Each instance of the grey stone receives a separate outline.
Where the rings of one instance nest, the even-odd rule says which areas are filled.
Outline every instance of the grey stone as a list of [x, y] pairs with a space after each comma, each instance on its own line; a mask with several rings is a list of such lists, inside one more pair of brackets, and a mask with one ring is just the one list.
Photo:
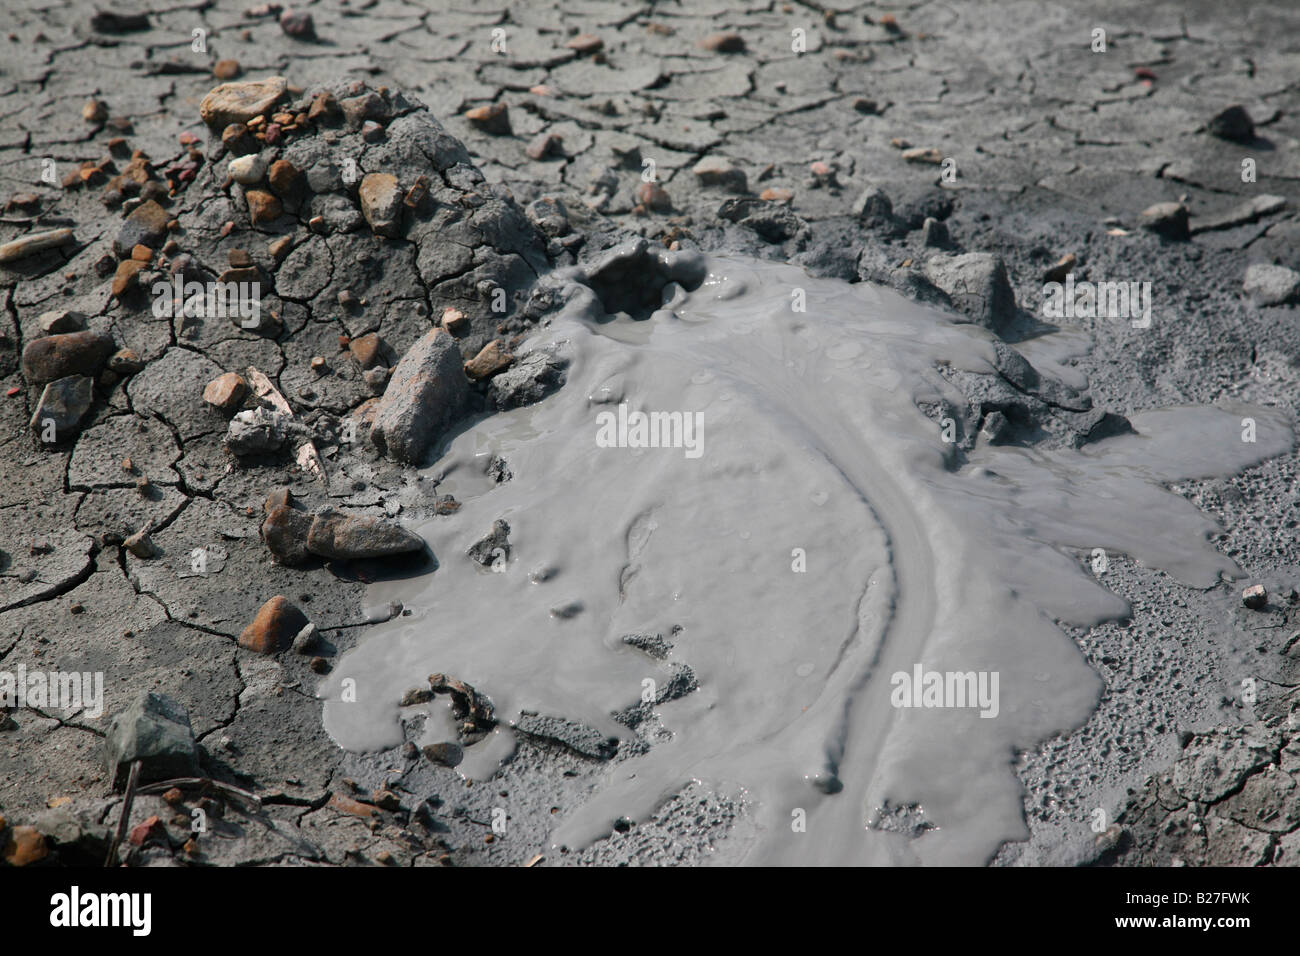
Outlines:
[[1169, 239], [1181, 241], [1187, 240], [1190, 236], [1188, 207], [1179, 202], [1164, 202], [1152, 205], [1142, 212], [1139, 222], [1142, 228]]
[[359, 191], [362, 215], [375, 233], [386, 236], [395, 237], [400, 233], [399, 222], [402, 209], [402, 194], [396, 177], [387, 173], [369, 173], [362, 179]]
[[537, 350], [520, 357], [510, 368], [491, 379], [488, 390], [488, 398], [496, 408], [502, 410], [536, 403], [559, 388], [564, 382], [568, 363], [566, 359], [549, 351]]
[[509, 560], [511, 552], [511, 546], [508, 539], [510, 527], [506, 521], [497, 518], [493, 524], [491, 532], [471, 545], [465, 553], [480, 566], [492, 568]]
[[1255, 138], [1255, 130], [1253, 121], [1246, 109], [1240, 105], [1231, 105], [1210, 120], [1207, 127], [1210, 134], [1218, 138], [1243, 144], [1250, 144]]
[[281, 412], [259, 407], [237, 413], [230, 422], [225, 441], [228, 449], [237, 456], [244, 456], [277, 452], [284, 446], [288, 437], [288, 417]]
[[46, 385], [41, 395], [30, 423], [32, 430], [44, 440], [52, 425], [53, 441], [49, 444], [57, 444], [76, 434], [82, 421], [93, 403], [93, 381], [85, 376], [75, 375], [59, 379]]
[[37, 322], [42, 331], [47, 335], [60, 334], [81, 331], [86, 327], [86, 317], [83, 313], [71, 310], [55, 310], [44, 312], [38, 317]]
[[111, 720], [104, 742], [105, 757], [113, 789], [123, 789], [133, 762], [142, 761], [139, 782], [143, 784], [177, 777], [196, 776], [199, 770], [198, 751], [187, 712], [177, 701], [163, 694], [147, 691]]
[[925, 247], [932, 248], [948, 248], [951, 244], [950, 234], [947, 225], [942, 221], [932, 218], [927, 218], [923, 221], [922, 230], [922, 242]]
[[1264, 263], [1254, 263], [1247, 268], [1243, 284], [1243, 291], [1259, 306], [1273, 306], [1297, 303], [1300, 299], [1300, 273], [1283, 266]]
[[393, 371], [387, 387], [376, 408], [371, 439], [383, 455], [405, 463], [418, 463], [442, 439], [447, 429], [464, 411], [469, 395], [469, 383], [464, 374], [461, 353], [455, 339], [443, 330], [434, 328], [412, 346]]
[[375, 517], [346, 515], [330, 508], [317, 514], [312, 522], [308, 535], [307, 548], [313, 554], [332, 559], [353, 559], [383, 557], [423, 550], [425, 542], [422, 538], [399, 525]]
[[938, 256], [927, 261], [923, 268], [926, 278], [950, 297], [954, 307], [972, 318], [976, 324], [995, 332], [1000, 332], [1015, 318], [1016, 310], [1015, 296], [1005, 266], [1000, 258], [988, 253], [969, 253], [955, 256]]
[[704, 186], [715, 186], [731, 192], [744, 193], [747, 188], [747, 178], [744, 172], [728, 159], [721, 156], [707, 156], [699, 161], [692, 170], [699, 183]]

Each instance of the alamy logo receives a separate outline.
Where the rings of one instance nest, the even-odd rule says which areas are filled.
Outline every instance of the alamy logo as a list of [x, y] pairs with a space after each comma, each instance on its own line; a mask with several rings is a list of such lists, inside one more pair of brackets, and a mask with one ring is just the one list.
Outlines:
[[895, 672], [891, 678], [891, 704], [897, 708], [979, 708], [981, 718], [995, 718], [999, 712], [999, 672], [924, 671], [918, 662], [910, 675], [906, 672]]
[[104, 676], [102, 672], [28, 671], [25, 665], [19, 664], [15, 671], [0, 671], [0, 708], [35, 708], [43, 710], [61, 709], [67, 713], [81, 711], [84, 716], [94, 719], [102, 716], [104, 711], [103, 692]]
[[684, 448], [686, 458], [693, 459], [702, 456], [703, 426], [703, 412], [652, 412], [630, 411], [627, 403], [619, 403], [617, 412], [603, 411], [597, 415], [598, 431], [596, 438], [597, 446], [603, 448]]
[[51, 896], [50, 926], [61, 928], [94, 927], [130, 927], [136, 937], [147, 936], [151, 933], [151, 893], [81, 893], [78, 886], [73, 885], [68, 893], [59, 893]]
[[1128, 319], [1133, 328], [1145, 329], [1151, 326], [1151, 282], [1075, 282], [1073, 273], [1068, 273], [1064, 282], [1048, 282], [1043, 287], [1044, 302], [1043, 313], [1045, 318], [1095, 318]]
[[239, 319], [241, 327], [248, 329], [257, 328], [260, 323], [260, 282], [185, 282], [182, 276], [176, 275], [171, 283], [159, 280], [150, 289], [154, 296], [153, 313], [156, 318], [170, 318], [178, 314], [190, 317]]

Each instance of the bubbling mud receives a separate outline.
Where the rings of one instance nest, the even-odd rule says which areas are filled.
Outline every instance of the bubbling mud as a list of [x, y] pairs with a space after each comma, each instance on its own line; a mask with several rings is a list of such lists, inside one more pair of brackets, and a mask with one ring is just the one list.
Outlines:
[[[1131, 417], [1135, 432], [1067, 451], [980, 442], [961, 452], [922, 407], [966, 398], [937, 371], [941, 365], [992, 374], [998, 363], [994, 334], [871, 285], [813, 278], [795, 267], [737, 258], [650, 253], [635, 249], [659, 275], [658, 309], [643, 320], [606, 314], [608, 272], [563, 275], [568, 303], [531, 344], [562, 347], [570, 359], [567, 384], [539, 404], [487, 417], [458, 435], [431, 471], [463, 507], [419, 527], [441, 565], [424, 579], [373, 585], [376, 601], [399, 599], [414, 613], [377, 628], [323, 683], [326, 728], [345, 749], [379, 750], [404, 741], [399, 699], [432, 672], [452, 673], [491, 697], [505, 720], [525, 711], [563, 717], [646, 747], [625, 747], [590, 800], [561, 820], [552, 841], [573, 848], [606, 836], [618, 817], [643, 818], [692, 779], [748, 791], [757, 824], [746, 862], [817, 864], [982, 864], [1005, 842], [1027, 837], [1014, 752], [1085, 722], [1103, 686], [1056, 621], [1085, 627], [1128, 613], [1125, 603], [1100, 585], [1089, 563], [1095, 549], [1126, 555], [1191, 587], [1207, 588], [1237, 570], [1208, 540], [1216, 525], [1165, 483], [1233, 473], [1291, 448], [1290, 420], [1274, 410], [1236, 406], [1167, 409]], [[489, 571], [464, 554], [500, 518], [510, 523], [510, 557]], [[484, 777], [509, 750], [509, 728], [467, 749], [466, 774]], [[656, 702], [636, 734], [611, 716], [635, 707], [646, 693]], [[673, 443], [673, 421], [694, 423], [698, 455]], [[661, 635], [667, 657], [651, 655], [624, 635]], [[514, 475], [497, 485], [486, 468], [497, 455]], [[690, 693], [664, 693], [682, 685], [683, 664], [699, 683]], [[344, 678], [355, 681], [356, 701], [339, 700]], [[1243, 440], [1243, 418], [1254, 419], [1254, 442]]]

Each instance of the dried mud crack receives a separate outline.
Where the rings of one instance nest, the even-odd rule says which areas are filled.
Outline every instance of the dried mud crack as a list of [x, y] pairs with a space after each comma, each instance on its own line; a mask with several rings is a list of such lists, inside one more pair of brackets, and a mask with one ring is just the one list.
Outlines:
[[[133, 865], [389, 865], [739, 862], [763, 826], [751, 795], [694, 783], [615, 820], [598, 841], [552, 847], [556, 824], [609, 792], [610, 773], [680, 733], [660, 716], [709, 685], [669, 625], [620, 638], [660, 679], [658, 695], [615, 713], [617, 737], [571, 714], [493, 710], [507, 686], [468, 686], [461, 674], [412, 674], [412, 706], [444, 707], [460, 723], [429, 747], [422, 716], [397, 746], [369, 753], [342, 751], [323, 727], [318, 689], [358, 644], [423, 612], [376, 599], [456, 563], [521, 560], [519, 524], [481, 523], [472, 556], [429, 544], [415, 529], [460, 514], [455, 473], [425, 468], [496, 415], [545, 403], [587, 367], [543, 335], [582, 285], [602, 314], [648, 321], [679, 285], [688, 293], [704, 278], [672, 270], [697, 250], [793, 264], [820, 278], [879, 283], [987, 333], [993, 359], [984, 370], [942, 364], [925, 415], [951, 430], [958, 467], [991, 446], [1088, 454], [1155, 407], [1230, 401], [1271, 408], [1293, 423], [1297, 384], [1296, 86], [1283, 44], [1250, 40], [1296, 29], [1293, 13], [1259, 6], [1234, 30], [1207, 4], [1175, 14], [1098, 5], [1087, 14], [1111, 29], [1111, 52], [1095, 55], [1076, 16], [1053, 6], [1025, 19], [991, 5], [914, 4], [887, 18], [869, 4], [824, 11], [784, 4], [695, 10], [619, 5], [439, 9], [374, 1], [279, 8], [15, 9], [0, 88], [0, 573], [0, 672], [102, 674], [102, 710], [54, 708], [47, 693], [0, 709], [0, 855], [6, 865], [103, 865], [121, 814], [126, 773], [137, 758], [143, 772], [118, 858]], [[1295, 455], [1288, 451], [1237, 477], [1179, 482], [1175, 491], [1222, 527], [1213, 543], [1248, 579], [1192, 589], [1113, 550], [1098, 578], [1129, 610], [1090, 630], [1059, 617], [1102, 688], [1092, 717], [1016, 754], [1026, 832], [984, 855], [994, 865], [1292, 865], [1300, 856]], [[1043, 314], [1044, 285], [1063, 278], [1152, 282], [1153, 323]], [[919, 846], [936, 834], [921, 807], [883, 802], [870, 825]], [[901, 497], [886, 509], [909, 581], [926, 573]], [[621, 596], [633, 590], [652, 511], [622, 541]], [[476, 777], [497, 726], [516, 731], [510, 758]], [[485, 456], [475, 482], [509, 488], [511, 460]], [[935, 598], [913, 583], [899, 614], [922, 617]], [[1035, 347], [1053, 321], [1077, 348]]]

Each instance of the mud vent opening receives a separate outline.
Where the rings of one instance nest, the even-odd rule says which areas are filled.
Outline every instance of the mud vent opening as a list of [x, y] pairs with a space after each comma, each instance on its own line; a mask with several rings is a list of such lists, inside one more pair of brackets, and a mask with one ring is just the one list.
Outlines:
[[601, 263], [587, 275], [586, 282], [598, 298], [605, 312], [610, 315], [626, 314], [637, 321], [646, 319], [664, 304], [665, 291], [671, 282], [688, 292], [696, 290], [708, 273], [703, 257], [694, 253], [672, 252], [652, 246], [644, 240], [639, 240]]

